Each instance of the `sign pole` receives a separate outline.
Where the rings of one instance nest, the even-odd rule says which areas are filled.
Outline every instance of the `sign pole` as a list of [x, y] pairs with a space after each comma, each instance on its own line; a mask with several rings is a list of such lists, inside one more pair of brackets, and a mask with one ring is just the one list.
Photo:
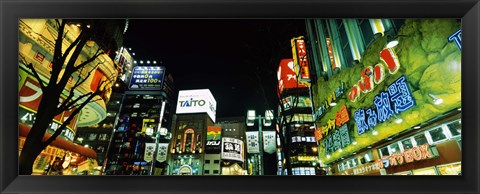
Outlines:
[[164, 113], [165, 105], [165, 101], [163, 101], [162, 104], [159, 118], [159, 122], [158, 125], [157, 130], [155, 133], [155, 147], [154, 151], [153, 158], [150, 171], [150, 175], [154, 175], [155, 164], [157, 159], [158, 152], [159, 136], [161, 134], [159, 134], [162, 123]]

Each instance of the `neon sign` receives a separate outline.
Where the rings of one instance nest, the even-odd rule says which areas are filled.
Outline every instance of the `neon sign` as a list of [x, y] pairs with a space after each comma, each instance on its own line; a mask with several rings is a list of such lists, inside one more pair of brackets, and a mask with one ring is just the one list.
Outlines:
[[375, 108], [358, 109], [354, 114], [354, 118], [357, 126], [359, 136], [364, 133], [378, 124], [387, 121], [392, 115], [400, 113], [407, 110], [415, 105], [414, 99], [410, 91], [409, 91], [405, 76], [402, 76], [396, 80], [396, 81], [389, 85], [386, 92], [380, 92], [374, 99]]
[[383, 159], [377, 159], [376, 163], [378, 168], [386, 168], [394, 166], [401, 165], [405, 163], [410, 163], [414, 161], [419, 161], [427, 159], [433, 158], [433, 155], [429, 152], [428, 147], [429, 149], [428, 144], [424, 144], [405, 151], [401, 153], [397, 153], [390, 156], [385, 156], [381, 158]]
[[454, 41], [459, 49], [460, 51], [461, 49], [461, 30], [456, 31], [454, 34], [453, 33], [450, 37], [449, 35], [448, 41], [450, 42]]
[[373, 90], [375, 84], [380, 84], [384, 80], [385, 76], [384, 69], [384, 64], [388, 69], [390, 74], [395, 74], [400, 69], [400, 64], [397, 56], [392, 48], [384, 48], [380, 53], [380, 58], [382, 62], [375, 65], [374, 67], [370, 66], [362, 70], [361, 77], [357, 84], [353, 85], [351, 90], [349, 94], [349, 98], [351, 102], [355, 102], [359, 97], [361, 93], [367, 93]]
[[334, 101], [341, 96], [344, 92], [344, 83], [342, 82], [340, 86], [336, 88], [334, 92], [328, 96], [326, 101], [324, 101], [320, 107], [319, 107], [315, 113], [315, 119], [317, 119], [323, 115], [327, 110], [332, 102], [336, 102]]

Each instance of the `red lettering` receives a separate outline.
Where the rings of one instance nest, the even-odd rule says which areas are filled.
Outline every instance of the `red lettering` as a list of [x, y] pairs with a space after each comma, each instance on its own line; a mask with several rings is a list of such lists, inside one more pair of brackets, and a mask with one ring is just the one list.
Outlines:
[[383, 65], [379, 63], [380, 64], [375, 65], [373, 70], [374, 74], [374, 83], [377, 84], [381, 83], [384, 79], [385, 75], [384, 74], [384, 69]]
[[417, 161], [418, 161], [422, 159], [422, 155], [421, 151], [418, 147], [414, 147], [413, 149], [412, 147], [412, 152], [413, 158]]
[[420, 146], [419, 147], [422, 153], [422, 157], [423, 155], [422, 159], [432, 158], [432, 156], [428, 150], [428, 146], [429, 145], [425, 144]]
[[361, 80], [358, 81], [358, 85], [361, 91], [364, 93], [370, 92], [373, 88], [374, 87], [373, 76], [373, 68], [370, 66], [362, 70], [362, 73]]
[[396, 166], [397, 165], [397, 161], [395, 155], [393, 155], [389, 157], [389, 160], [390, 164], [388, 165], [392, 166]]
[[413, 162], [414, 158], [413, 160], [412, 151], [413, 150], [407, 150], [405, 151], [404, 152], [405, 162], [408, 163]]
[[403, 164], [404, 162], [403, 154], [402, 153], [399, 153], [395, 154], [395, 157], [399, 165]]
[[385, 168], [384, 167], [382, 159], [377, 159], [376, 162], [376, 167], [379, 169]]
[[359, 96], [360, 92], [359, 94], [359, 87], [357, 85], [353, 85], [351, 90], [349, 94], [350, 101], [355, 102]]
[[400, 66], [400, 64], [396, 55], [393, 49], [388, 48], [384, 48], [380, 53], [380, 58], [383, 63], [388, 67], [390, 75], [391, 74], [393, 74], [397, 72]]

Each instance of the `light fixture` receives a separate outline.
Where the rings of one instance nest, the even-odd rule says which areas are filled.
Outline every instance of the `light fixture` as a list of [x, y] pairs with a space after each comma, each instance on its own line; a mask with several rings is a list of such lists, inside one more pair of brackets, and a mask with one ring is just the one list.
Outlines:
[[433, 100], [434, 104], [438, 105], [443, 103], [443, 99], [441, 98], [439, 98], [435, 96], [432, 94], [428, 94]]
[[153, 60], [153, 64], [156, 64], [158, 62], [154, 61]]
[[415, 126], [414, 129], [418, 129], [422, 127], [419, 126]]
[[310, 129], [315, 129], [315, 126], [310, 126]]
[[398, 118], [394, 121], [398, 124], [403, 122], [403, 119], [399, 118]]
[[332, 102], [328, 105], [332, 106], [336, 106], [338, 104], [336, 102]]
[[88, 24], [87, 23], [86, 27], [89, 28], [92, 26]]
[[263, 121], [263, 125], [268, 127], [269, 126], [273, 125], [272, 124], [272, 122], [274, 118], [273, 110], [266, 110], [265, 113], [265, 119]]
[[387, 140], [392, 140], [392, 138], [390, 137], [388, 137]]
[[385, 47], [388, 48], [392, 48], [398, 45], [399, 43], [399, 38], [402, 37], [406, 37], [406, 35], [401, 35], [400, 34], [393, 36], [389, 36], [388, 40], [387, 38], [387, 43]]
[[377, 130], [373, 130], [372, 133], [372, 134], [376, 136], [377, 134], [378, 136], [378, 131]]
[[135, 53], [132, 53], [133, 56], [135, 56]]
[[81, 27], [81, 24], [79, 23], [75, 25], [78, 27]]
[[117, 83], [114, 84], [116, 85], [114, 86], [119, 87], [119, 84]]
[[87, 148], [90, 146], [87, 144], [85, 145], [83, 146]]
[[151, 61], [147, 60], [147, 64], [150, 64], [150, 62]]
[[137, 64], [137, 61], [135, 59], [134, 64]]
[[297, 127], [301, 127], [301, 124], [298, 124], [298, 123], [293, 126]]
[[254, 126], [255, 114], [256, 116], [255, 110], [248, 110], [247, 112], [246, 125], [249, 126]]
[[357, 144], [357, 141], [353, 141], [352, 144], [355, 145]]
[[128, 48], [129, 51], [131, 51], [131, 48]]
[[141, 59], [140, 64], [143, 64], [143, 60], [142, 61]]
[[371, 146], [366, 147], [369, 148], [369, 149], [373, 147]]
[[327, 154], [327, 158], [330, 158], [332, 156], [328, 155]]
[[461, 111], [461, 108], [456, 109], [459, 111]]
[[339, 149], [339, 152], [343, 152], [343, 149]]

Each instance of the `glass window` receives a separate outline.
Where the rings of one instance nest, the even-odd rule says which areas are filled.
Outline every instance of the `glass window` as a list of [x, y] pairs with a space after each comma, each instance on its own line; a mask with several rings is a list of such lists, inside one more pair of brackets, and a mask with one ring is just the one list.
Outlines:
[[380, 148], [379, 151], [381, 157], [385, 156], [389, 156], [390, 155], [388, 149], [388, 147], [382, 147], [384, 148]]
[[461, 175], [461, 163], [454, 163], [456, 164], [451, 164], [440, 166], [437, 167], [441, 175]]
[[360, 29], [363, 36], [364, 42], [365, 47], [368, 47], [373, 40], [374, 35], [373, 32], [372, 27], [371, 29], [370, 23], [368, 19], [361, 19], [363, 20], [359, 20]]
[[219, 160], [214, 160], [214, 163], [217, 164], [219, 163]]
[[358, 163], [357, 158], [353, 158], [351, 161], [351, 168], [358, 166]]
[[209, 170], [205, 170], [204, 173], [205, 174], [209, 174]]
[[364, 154], [364, 157], [365, 163], [368, 162], [373, 161], [374, 158], [373, 157], [372, 151], [371, 150], [367, 152]]
[[454, 122], [453, 122], [449, 124], [447, 124], [449, 130], [452, 136], [462, 135], [461, 134], [461, 120], [459, 120]]
[[215, 174], [219, 174], [219, 170], [214, 170], [213, 173]]
[[389, 146], [390, 148], [391, 155], [392, 154], [399, 153], [400, 151], [400, 149], [397, 141], [396, 143], [394, 143]]
[[439, 127], [429, 131], [430, 134], [432, 138], [433, 142], [437, 142], [443, 140], [447, 138], [446, 134], [444, 132], [442, 127]]
[[208, 164], [210, 163], [210, 160], [205, 160], [205, 163]]
[[419, 134], [415, 136], [414, 135], [414, 139], [415, 141], [417, 146], [424, 145], [424, 144], [428, 144], [428, 140], [426, 138], [425, 134], [423, 133]]
[[413, 170], [413, 174], [416, 175], [437, 175], [435, 168], [436, 167], [428, 167], [430, 168], [425, 168], [421, 169]]
[[406, 140], [402, 140], [401, 142], [404, 150], [407, 150], [412, 148], [413, 146], [411, 139], [404, 139]]

